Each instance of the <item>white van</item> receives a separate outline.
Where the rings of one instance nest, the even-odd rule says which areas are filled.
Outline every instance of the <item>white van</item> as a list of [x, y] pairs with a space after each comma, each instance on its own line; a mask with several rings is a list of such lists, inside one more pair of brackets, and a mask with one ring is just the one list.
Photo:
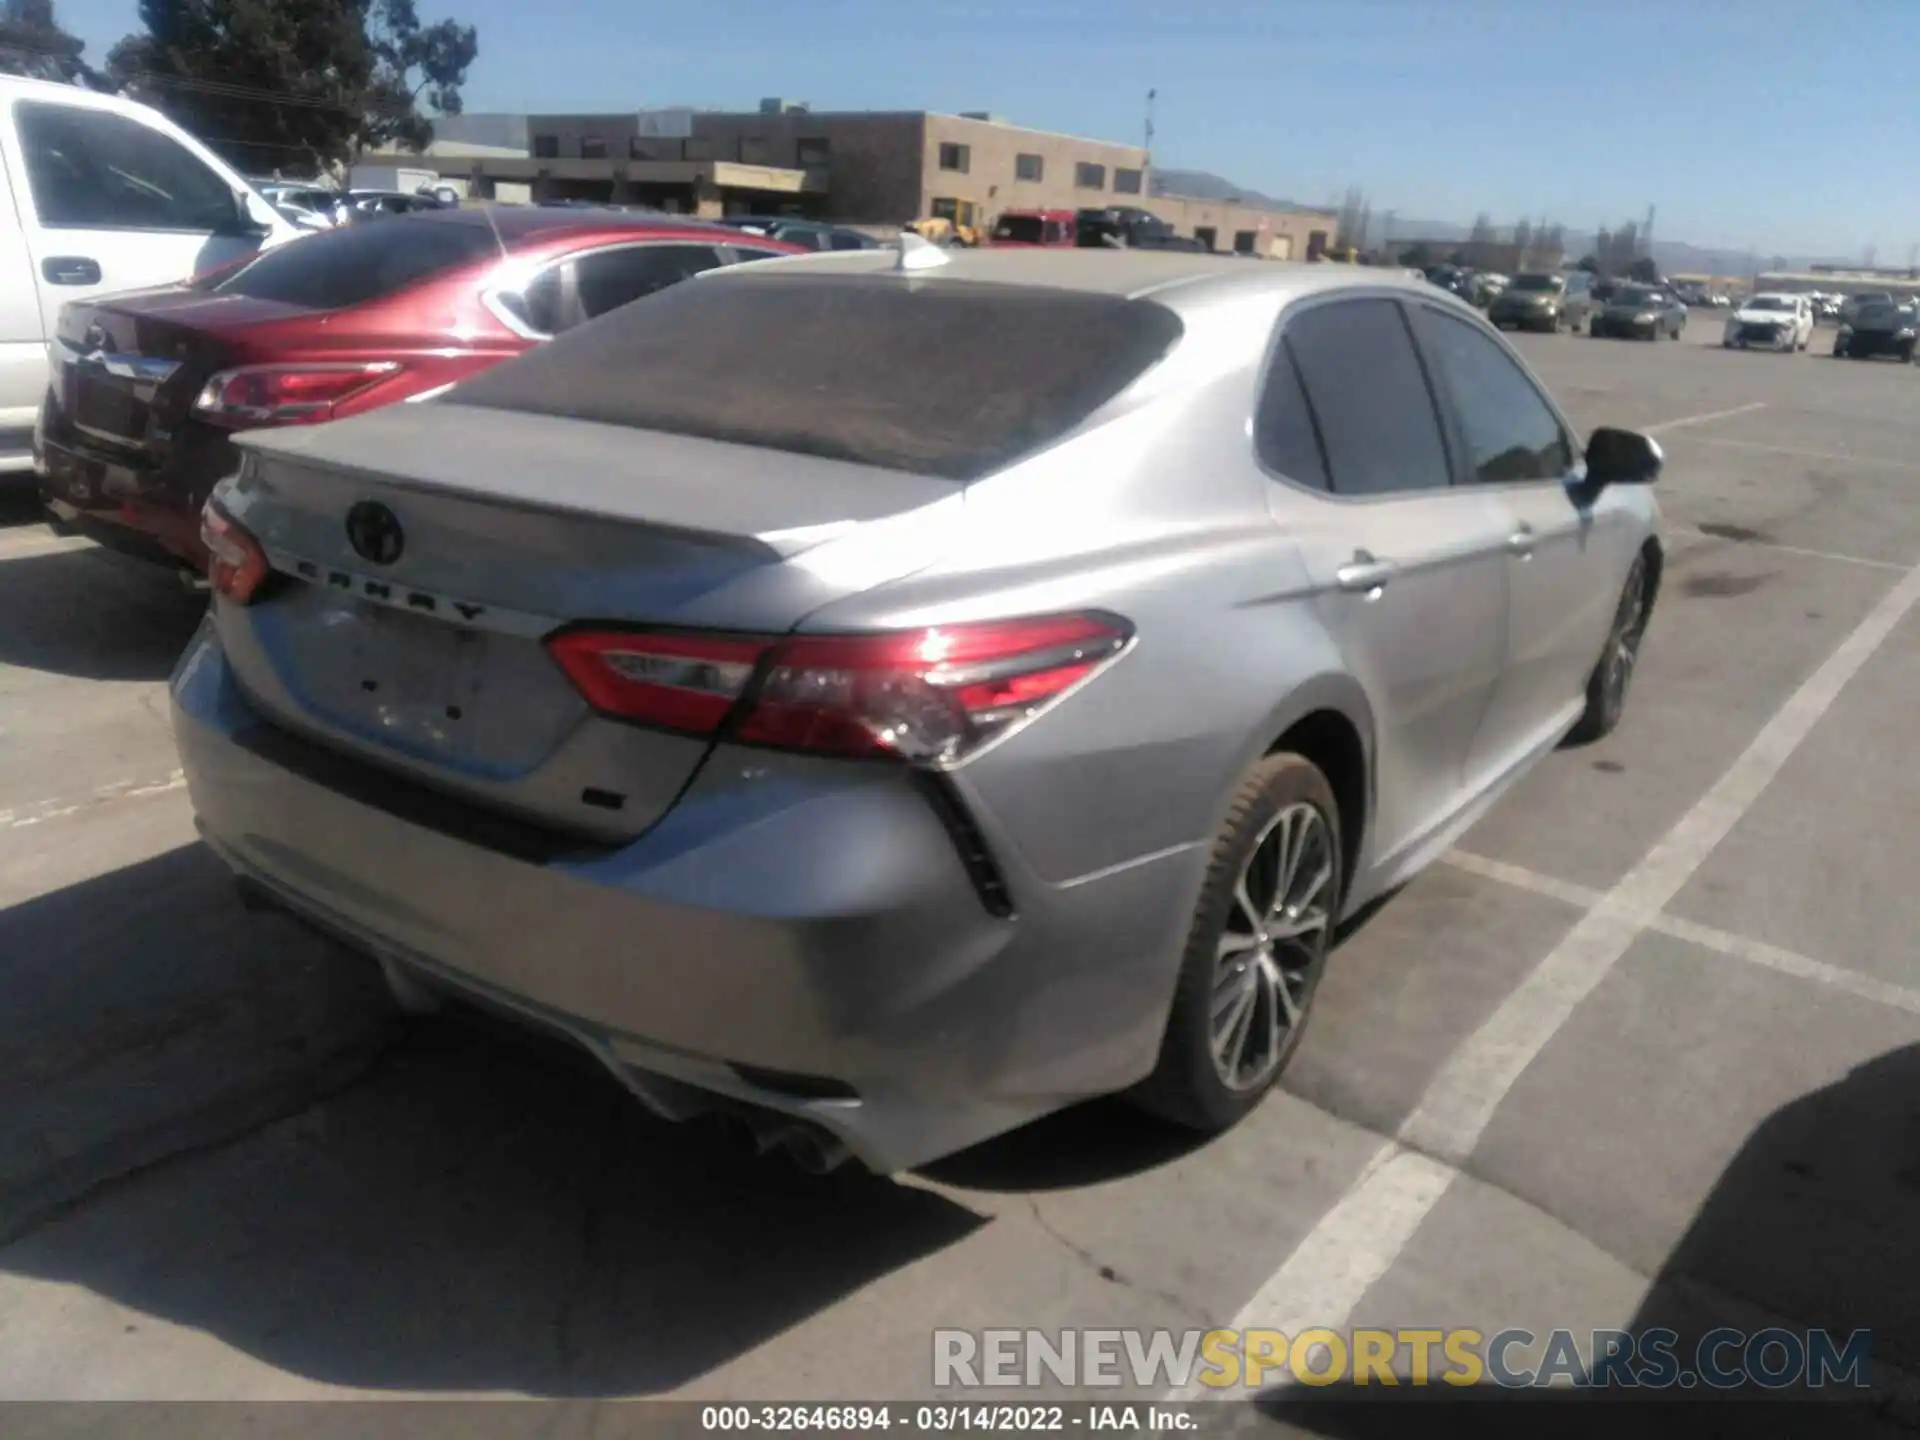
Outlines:
[[63, 303], [88, 296], [172, 282], [299, 233], [220, 159], [158, 112], [140, 104], [67, 85], [0, 75], [0, 474], [32, 469], [32, 429], [49, 376], [47, 345]]

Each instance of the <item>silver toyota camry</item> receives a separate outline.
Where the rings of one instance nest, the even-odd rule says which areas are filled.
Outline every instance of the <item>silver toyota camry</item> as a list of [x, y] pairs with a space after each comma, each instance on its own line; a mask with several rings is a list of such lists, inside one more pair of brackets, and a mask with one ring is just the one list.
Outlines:
[[474, 999], [573, 1037], [663, 1115], [727, 1109], [816, 1168], [850, 1156], [883, 1173], [917, 1165], [1088, 1096], [1118, 1091], [1205, 1131], [1232, 1125], [1269, 1089], [1300, 1038], [1339, 920], [1412, 876], [1538, 759], [1617, 725], [1661, 575], [1651, 439], [1605, 428], [1582, 440], [1509, 345], [1464, 303], [1393, 273], [1151, 252], [938, 252], [909, 247], [732, 266], [631, 305], [425, 404], [253, 436], [204, 516], [216, 600], [173, 680], [176, 731], [201, 828], [252, 897], [286, 907], [378, 959], [403, 1005]]

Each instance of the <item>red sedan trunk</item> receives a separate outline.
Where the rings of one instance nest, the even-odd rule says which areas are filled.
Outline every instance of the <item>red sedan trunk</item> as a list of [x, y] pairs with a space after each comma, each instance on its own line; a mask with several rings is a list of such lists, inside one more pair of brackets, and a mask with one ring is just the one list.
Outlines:
[[36, 440], [43, 497], [56, 524], [157, 563], [205, 571], [199, 514], [212, 487], [238, 466], [231, 435], [258, 426], [315, 423], [433, 394], [607, 311], [706, 268], [800, 251], [784, 243], [663, 217], [533, 209], [493, 212], [469, 210], [397, 218], [313, 235], [192, 282], [67, 307], [53, 347], [54, 371]]

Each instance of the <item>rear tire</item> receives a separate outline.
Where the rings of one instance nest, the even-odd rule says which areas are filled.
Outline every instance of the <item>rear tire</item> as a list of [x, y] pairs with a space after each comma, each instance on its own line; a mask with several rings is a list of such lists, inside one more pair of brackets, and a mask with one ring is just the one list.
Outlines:
[[1621, 595], [1604, 649], [1589, 677], [1585, 710], [1567, 736], [1567, 744], [1579, 745], [1594, 742], [1611, 733], [1621, 721], [1651, 606], [1650, 573], [1645, 553], [1636, 557]]
[[1208, 1134], [1226, 1130], [1250, 1112], [1272, 1086], [1299, 1044], [1326, 961], [1344, 885], [1339, 809], [1322, 771], [1300, 755], [1283, 753], [1264, 758], [1241, 780], [1215, 843], [1179, 972], [1158, 1065], [1129, 1098], [1168, 1120]]

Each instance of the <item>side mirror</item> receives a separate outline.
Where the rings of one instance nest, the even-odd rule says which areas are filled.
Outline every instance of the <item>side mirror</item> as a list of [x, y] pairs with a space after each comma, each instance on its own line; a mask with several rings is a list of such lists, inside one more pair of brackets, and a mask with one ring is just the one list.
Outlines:
[[276, 213], [264, 199], [250, 190], [235, 190], [234, 195], [234, 214], [230, 232], [239, 235], [263, 235], [275, 229], [278, 222]]
[[1609, 427], [1600, 427], [1591, 434], [1585, 453], [1587, 469], [1586, 486], [1595, 492], [1613, 484], [1651, 484], [1658, 478], [1664, 463], [1663, 451], [1652, 438], [1641, 433]]

